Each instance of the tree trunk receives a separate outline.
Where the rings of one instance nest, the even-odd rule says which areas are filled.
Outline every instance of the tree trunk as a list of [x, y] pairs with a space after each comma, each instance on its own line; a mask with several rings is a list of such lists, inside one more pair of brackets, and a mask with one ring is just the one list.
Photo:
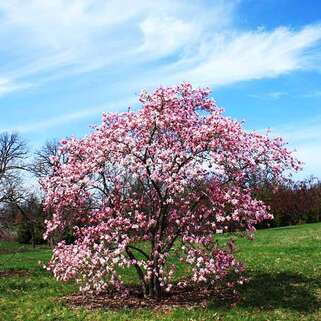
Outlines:
[[34, 226], [31, 226], [31, 240], [33, 249], [35, 249], [36, 245], [35, 240], [35, 235]]
[[157, 277], [153, 277], [155, 278], [152, 278], [149, 284], [149, 289], [148, 296], [157, 299], [161, 299], [161, 289], [158, 278]]
[[32, 248], [35, 249], [36, 248], [36, 244], [34, 238], [32, 238]]
[[157, 299], [161, 299], [162, 295], [162, 292], [159, 279], [158, 278], [154, 273], [150, 281], [149, 286], [149, 296]]

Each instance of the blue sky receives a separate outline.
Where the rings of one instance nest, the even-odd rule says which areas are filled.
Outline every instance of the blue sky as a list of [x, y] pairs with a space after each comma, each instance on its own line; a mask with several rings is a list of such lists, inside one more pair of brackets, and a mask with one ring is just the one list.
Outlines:
[[85, 135], [89, 130], [89, 126], [99, 122], [102, 111], [123, 111], [134, 104], [141, 89], [188, 81], [197, 86], [210, 86], [218, 105], [224, 108], [227, 115], [244, 120], [248, 129], [264, 130], [269, 127], [275, 135], [282, 135], [289, 141], [289, 145], [306, 164], [301, 177], [312, 174], [321, 177], [321, 1], [279, 0], [202, 1], [190, 0], [171, 1], [127, 0], [110, 1], [102, 0], [0, 0], [0, 40], [3, 44], [0, 48], [0, 130], [18, 130], [35, 149], [48, 139], [74, 135]]

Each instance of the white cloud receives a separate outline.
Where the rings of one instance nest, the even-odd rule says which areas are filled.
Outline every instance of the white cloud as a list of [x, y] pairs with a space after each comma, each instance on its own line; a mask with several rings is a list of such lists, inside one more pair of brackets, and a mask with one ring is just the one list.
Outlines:
[[[0, 3], [0, 10], [3, 26], [0, 38], [7, 38], [10, 34], [9, 50], [22, 53], [33, 62], [40, 58], [43, 62], [42, 67], [46, 70], [48, 59], [51, 63], [57, 56], [61, 59], [56, 61], [57, 65], [75, 65], [86, 70], [98, 68], [117, 62], [122, 62], [125, 58], [134, 57], [133, 64], [140, 59], [142, 54], [157, 53], [157, 57], [168, 54], [190, 41], [193, 33], [195, 34], [198, 26], [205, 26], [205, 17], [201, 24], [196, 21], [200, 18], [205, 16], [204, 6], [199, 2], [200, 6], [187, 0], [174, 3], [169, 0], [158, 2], [143, 0], [102, 1], [98, 0], [33, 0], [27, 2], [23, 0], [14, 0]], [[223, 1], [219, 1], [215, 7], [209, 11], [215, 16], [215, 12], [224, 12], [228, 15], [230, 5], [226, 5]], [[222, 22], [227, 21], [225, 17]]]
[[143, 44], [139, 47], [139, 51], [143, 53], [149, 53], [154, 56], [161, 56], [174, 52], [190, 42], [192, 37], [199, 32], [197, 24], [193, 25], [193, 24], [185, 21], [176, 19], [172, 17], [165, 17], [161, 18], [157, 17], [148, 17], [140, 24], [140, 28], [143, 34]]
[[1, 79], [0, 77], [0, 97], [8, 93], [18, 90], [24, 89], [30, 87], [31, 87], [31, 85], [26, 83], [15, 83], [11, 81], [8, 79]]
[[283, 91], [269, 91], [271, 92], [266, 92], [262, 94], [250, 94], [249, 97], [260, 99], [266, 100], [267, 98], [275, 100], [277, 100], [283, 97], [288, 95], [288, 93]]
[[[49, 129], [54, 127], [58, 127], [62, 125], [74, 122], [82, 119], [92, 115], [96, 113], [96, 109], [86, 109], [84, 110], [59, 116], [48, 118], [50, 119], [45, 119], [30, 123], [25, 124], [17, 125], [12, 128], [8, 128], [1, 131], [10, 131], [14, 130], [20, 133], [26, 133], [37, 132]], [[104, 109], [102, 106], [98, 111], [102, 112]]]
[[276, 100], [281, 98], [282, 97], [288, 95], [286, 94], [288, 93], [279, 91], [275, 91], [273, 92], [268, 92], [267, 95], [269, 97]]
[[99, 115], [103, 112], [107, 110], [117, 112], [126, 109], [131, 106], [136, 102], [132, 99], [124, 99], [110, 103], [105, 105], [89, 107], [81, 110], [46, 119], [42, 119], [31, 123], [21, 124], [17, 124], [7, 128], [0, 128], [0, 132], [9, 131], [9, 132], [16, 131], [23, 134], [30, 133], [34, 133], [50, 129], [51, 128], [58, 127], [63, 125], [72, 123], [95, 115]]
[[307, 50], [319, 43], [321, 38], [321, 25], [308, 26], [298, 31], [293, 31], [285, 27], [281, 27], [271, 31], [264, 31], [260, 30], [247, 32], [232, 32], [225, 34], [219, 34], [212, 37], [211, 41], [204, 45], [202, 50], [192, 64], [188, 63], [176, 78], [181, 78], [190, 79], [198, 83], [204, 83], [218, 85], [225, 85], [239, 81], [257, 79], [269, 77], [275, 77], [292, 71], [314, 67], [310, 65], [309, 55], [311, 55]]
[[[98, 69], [114, 70], [121, 66], [123, 74], [118, 77], [135, 78], [140, 87], [161, 83], [167, 84], [185, 80], [199, 84], [218, 85], [227, 85], [238, 81], [274, 77], [297, 70], [317, 68], [318, 60], [310, 49], [320, 44], [321, 32], [321, 25], [310, 25], [299, 30], [295, 30], [282, 26], [273, 30], [241, 30], [236, 25], [238, 1], [183, 1], [113, 0], [109, 1], [97, 0], [13, 0], [0, 2], [0, 14], [2, 25], [0, 32], [0, 42], [8, 44], [5, 49], [0, 49], [0, 60], [3, 54], [11, 59], [0, 67], [0, 77], [7, 79], [12, 83], [28, 82], [32, 76], [34, 82], [40, 83], [46, 79], [64, 77], [69, 74], [88, 72]], [[131, 70], [138, 67], [145, 71], [138, 75]]]
[[13, 90], [14, 89], [13, 87], [8, 80], [4, 79], [0, 79], [0, 96], [1, 96]]

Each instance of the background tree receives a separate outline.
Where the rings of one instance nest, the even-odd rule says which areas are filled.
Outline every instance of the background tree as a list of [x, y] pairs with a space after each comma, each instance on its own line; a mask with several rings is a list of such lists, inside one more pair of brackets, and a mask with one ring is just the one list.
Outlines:
[[[58, 155], [54, 159], [53, 173], [41, 181], [47, 198], [46, 205], [52, 212], [52, 218], [47, 225], [47, 236], [67, 226], [72, 227], [75, 240], [73, 244], [59, 243], [55, 249], [49, 267], [57, 278], [63, 280], [76, 279], [84, 291], [103, 291], [111, 286], [121, 291], [125, 291], [119, 272], [120, 268], [135, 267], [144, 295], [160, 298], [164, 292], [171, 289], [175, 267], [169, 264], [168, 257], [175, 250], [181, 261], [192, 266], [192, 278], [188, 281], [210, 286], [230, 273], [240, 273], [244, 268], [233, 256], [234, 247], [230, 241], [224, 245], [216, 239], [215, 234], [229, 230], [231, 226], [251, 236], [257, 223], [272, 218], [263, 202], [254, 198], [250, 182], [255, 172], [267, 172], [275, 181], [282, 181], [285, 172], [292, 169], [299, 169], [299, 164], [285, 147], [281, 138], [272, 139], [265, 135], [245, 132], [238, 122], [223, 116], [222, 110], [217, 107], [206, 89], [194, 89], [188, 83], [177, 87], [161, 88], [152, 93], [143, 92], [139, 99], [143, 107], [136, 112], [104, 114], [102, 123], [88, 136], [79, 140], [74, 138], [63, 141]], [[62, 156], [67, 162], [61, 162]], [[183, 282], [179, 286], [188, 285]]]
[[53, 140], [48, 140], [40, 149], [35, 152], [35, 155], [33, 163], [31, 167], [30, 168], [31, 172], [37, 177], [39, 178], [51, 175], [53, 170], [53, 164], [54, 166], [53, 158], [56, 157], [62, 157], [61, 162], [65, 164], [64, 155], [60, 154], [59, 151], [59, 141], [56, 139], [51, 139]]
[[15, 220], [16, 216], [16, 211], [8, 204], [12, 204], [12, 200], [22, 187], [22, 172], [27, 170], [27, 159], [28, 153], [26, 145], [22, 137], [15, 133], [9, 133], [5, 132], [0, 134], [0, 223], [1, 235], [14, 237], [16, 230]]
[[0, 203], [7, 200], [15, 189], [15, 185], [19, 185], [17, 181], [20, 181], [21, 171], [26, 170], [26, 160], [28, 152], [24, 140], [16, 133], [9, 133], [5, 132], [0, 134]]
[[34, 194], [21, 189], [18, 191], [16, 191], [10, 195], [10, 197], [7, 201], [7, 208], [14, 216], [14, 224], [16, 225], [17, 241], [21, 243], [31, 243], [34, 248], [36, 245], [44, 242], [43, 238], [44, 228], [45, 215], [42, 204], [41, 200]]
[[[262, 200], [267, 205], [270, 207], [270, 211], [274, 216], [274, 220], [269, 224], [272, 226], [283, 226], [301, 224], [306, 223], [319, 222], [321, 217], [321, 184], [319, 180], [313, 177], [311, 177], [301, 181], [295, 182], [291, 181], [283, 182], [284, 183], [263, 182], [256, 187], [257, 192], [256, 194], [257, 198]], [[262, 223], [261, 227], [266, 227], [266, 223]]]

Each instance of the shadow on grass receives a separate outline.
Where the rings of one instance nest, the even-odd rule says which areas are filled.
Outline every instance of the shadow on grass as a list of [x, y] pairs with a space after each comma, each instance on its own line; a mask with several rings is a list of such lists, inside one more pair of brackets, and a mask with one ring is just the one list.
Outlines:
[[[307, 312], [313, 312], [321, 307], [321, 302], [316, 293], [318, 289], [321, 289], [321, 280], [314, 278], [309, 278], [299, 274], [282, 272], [277, 274], [259, 273], [253, 276], [245, 286], [239, 290], [241, 299], [238, 305], [239, 307], [250, 308], [258, 308], [264, 310], [272, 310], [281, 308], [285, 309], [294, 310], [302, 313]], [[214, 301], [210, 308], [226, 307], [226, 303], [216, 303]]]

